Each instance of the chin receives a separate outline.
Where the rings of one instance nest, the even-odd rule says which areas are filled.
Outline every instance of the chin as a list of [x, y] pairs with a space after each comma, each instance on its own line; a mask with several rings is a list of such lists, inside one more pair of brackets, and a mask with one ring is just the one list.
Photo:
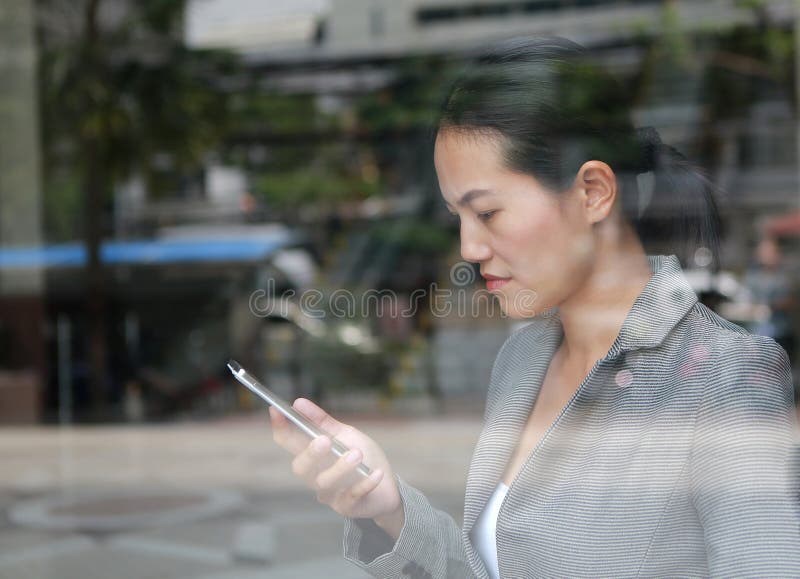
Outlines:
[[543, 312], [546, 308], [542, 306], [536, 293], [531, 290], [530, 292], [518, 292], [512, 297], [502, 294], [497, 296], [501, 311], [506, 316], [512, 319], [521, 320], [532, 318]]

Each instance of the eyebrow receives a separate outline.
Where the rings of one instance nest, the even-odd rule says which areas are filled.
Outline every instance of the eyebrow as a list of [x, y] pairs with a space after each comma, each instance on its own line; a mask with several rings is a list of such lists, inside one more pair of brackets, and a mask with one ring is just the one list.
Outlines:
[[[466, 205], [470, 203], [475, 199], [482, 196], [489, 195], [493, 194], [493, 191], [485, 189], [472, 189], [463, 195], [460, 200], [457, 201], [457, 205], [462, 206]], [[445, 202], [445, 204], [449, 206], [449, 204]]]

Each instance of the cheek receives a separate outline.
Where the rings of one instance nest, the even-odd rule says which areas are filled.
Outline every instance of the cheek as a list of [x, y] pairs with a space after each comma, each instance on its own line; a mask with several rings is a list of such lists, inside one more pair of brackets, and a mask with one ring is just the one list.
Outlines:
[[587, 264], [591, 264], [592, 246], [591, 238], [586, 233], [571, 227], [557, 215], [550, 214], [545, 218], [529, 220], [526, 226], [517, 231], [513, 241], [507, 248], [505, 261], [511, 269], [511, 273], [522, 288], [532, 289], [538, 293], [543, 304], [550, 307], [572, 292], [586, 270]]
[[564, 254], [568, 248], [567, 233], [555, 217], [542, 215], [524, 220], [520, 219], [512, 240], [508, 245], [507, 253], [510, 266], [515, 269], [521, 280], [542, 282], [545, 276], [550, 276], [553, 270], [558, 264], [563, 262]]
[[554, 258], [559, 260], [561, 269], [571, 270], [584, 268], [592, 253], [594, 245], [592, 229], [582, 222], [580, 216], [568, 202], [563, 205], [559, 205], [552, 213], [548, 222], [548, 235]]

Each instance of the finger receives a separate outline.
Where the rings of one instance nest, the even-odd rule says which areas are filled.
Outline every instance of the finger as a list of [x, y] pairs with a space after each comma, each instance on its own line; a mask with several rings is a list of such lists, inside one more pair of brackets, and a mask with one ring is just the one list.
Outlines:
[[292, 453], [296, 455], [303, 451], [309, 443], [308, 435], [304, 434], [276, 409], [270, 406], [269, 410], [272, 429], [273, 439], [277, 444]]
[[325, 456], [330, 453], [331, 441], [327, 436], [319, 436], [305, 446], [307, 447], [300, 451], [292, 462], [292, 470], [294, 474], [304, 479], [310, 486], [314, 487], [314, 481], [318, 472], [330, 464], [331, 459], [325, 460]]
[[273, 425], [281, 428], [293, 426], [289, 419], [281, 412], [276, 408], [272, 406], [269, 406], [270, 420]]
[[336, 511], [345, 516], [353, 512], [354, 506], [377, 487], [384, 478], [384, 472], [380, 469], [374, 469], [368, 477], [361, 477], [361, 480], [339, 495], [332, 506]]
[[299, 398], [294, 401], [293, 406], [295, 409], [306, 416], [316, 424], [333, 435], [336, 436], [346, 425], [336, 420], [320, 407], [311, 401], [305, 398]]
[[350, 477], [363, 457], [360, 449], [351, 449], [339, 458], [333, 466], [319, 473], [316, 478], [316, 485], [319, 492], [328, 495], [337, 491], [342, 486], [342, 481]]
[[277, 443], [281, 441], [279, 439], [285, 438], [288, 424], [288, 420], [277, 411], [274, 407], [270, 406], [268, 409], [270, 418], [270, 424], [273, 435], [273, 437]]
[[270, 418], [270, 422], [273, 428], [279, 428], [287, 425], [288, 421], [279, 411], [272, 406], [268, 406], [268, 410]]

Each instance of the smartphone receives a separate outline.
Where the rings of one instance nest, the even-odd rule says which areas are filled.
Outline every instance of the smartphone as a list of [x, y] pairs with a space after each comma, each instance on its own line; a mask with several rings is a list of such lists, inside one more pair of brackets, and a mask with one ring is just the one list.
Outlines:
[[[289, 403], [272, 392], [264, 386], [249, 373], [236, 361], [231, 359], [227, 365], [236, 379], [251, 391], [275, 408], [302, 431], [312, 438], [324, 435], [330, 438], [332, 443], [331, 450], [335, 455], [340, 457], [349, 451], [347, 447], [326, 431], [315, 424], [307, 417], [293, 408]], [[370, 475], [371, 471], [365, 464], [359, 463], [355, 470], [365, 477]]]

